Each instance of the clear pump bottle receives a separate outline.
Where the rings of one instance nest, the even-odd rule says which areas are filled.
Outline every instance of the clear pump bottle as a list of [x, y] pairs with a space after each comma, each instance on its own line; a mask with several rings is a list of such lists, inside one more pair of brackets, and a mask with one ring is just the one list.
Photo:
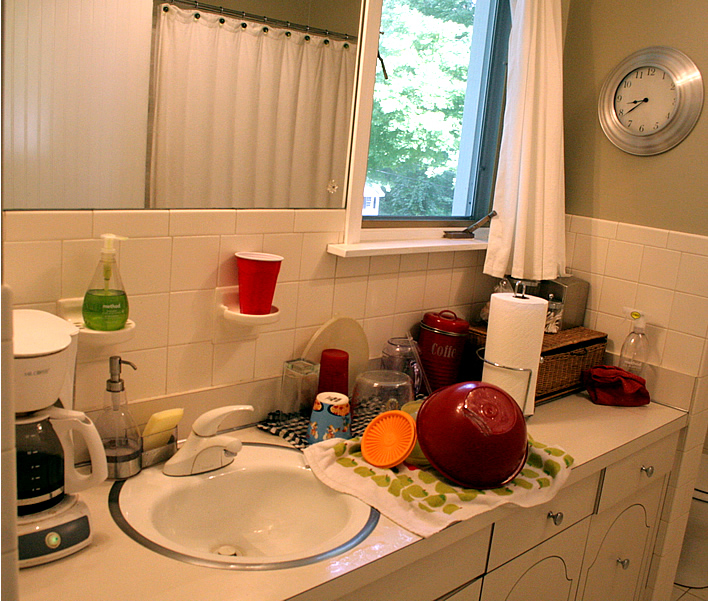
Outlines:
[[126, 364], [137, 370], [131, 362], [122, 359], [118, 356], [111, 356], [109, 360], [110, 364], [110, 377], [107, 381], [104, 409], [94, 422], [101, 438], [106, 454], [108, 469], [108, 479], [124, 479], [139, 473], [141, 469], [142, 441], [138, 427], [128, 409], [124, 383], [121, 377], [121, 365]]
[[129, 304], [118, 269], [114, 241], [126, 239], [112, 234], [104, 234], [100, 236], [104, 241], [100, 259], [84, 298], [82, 309], [82, 316], [85, 324], [90, 330], [112, 331], [124, 328], [129, 314]]
[[632, 330], [626, 338], [621, 349], [619, 367], [627, 371], [636, 375], [642, 376], [648, 356], [649, 345], [647, 337], [645, 333], [645, 315], [641, 312], [636, 310], [632, 310], [628, 312], [629, 317], [632, 321]]

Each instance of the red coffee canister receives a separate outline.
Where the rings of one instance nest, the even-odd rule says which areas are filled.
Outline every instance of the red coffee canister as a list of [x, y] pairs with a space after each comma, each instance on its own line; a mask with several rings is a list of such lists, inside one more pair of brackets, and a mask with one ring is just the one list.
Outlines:
[[420, 326], [420, 332], [418, 342], [421, 358], [432, 392], [438, 389], [456, 383], [465, 344], [469, 331], [469, 323], [459, 317], [451, 310], [444, 310], [437, 313], [429, 312], [425, 314]]

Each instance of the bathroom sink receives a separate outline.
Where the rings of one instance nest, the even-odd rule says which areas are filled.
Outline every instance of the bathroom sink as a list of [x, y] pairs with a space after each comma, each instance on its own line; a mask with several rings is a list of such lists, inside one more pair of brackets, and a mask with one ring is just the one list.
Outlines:
[[227, 569], [264, 570], [294, 567], [323, 560], [348, 550], [363, 541], [377, 525], [379, 513], [354, 497], [334, 491], [319, 481], [306, 464], [303, 453], [283, 446], [244, 443], [243, 448], [230, 465], [207, 473], [182, 477], [164, 476], [161, 465], [146, 469], [133, 478], [115, 483], [110, 492], [109, 503], [111, 514], [121, 529], [138, 542], [159, 553], [194, 564]]

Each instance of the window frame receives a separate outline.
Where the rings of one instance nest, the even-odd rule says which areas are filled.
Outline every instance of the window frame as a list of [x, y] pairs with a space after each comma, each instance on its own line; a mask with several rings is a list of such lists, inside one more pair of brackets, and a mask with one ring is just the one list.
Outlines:
[[[376, 76], [379, 37], [383, 0], [369, 0], [364, 7], [360, 40], [357, 79], [353, 111], [353, 133], [350, 151], [350, 169], [347, 185], [344, 242], [348, 245], [375, 238], [380, 239], [384, 229], [391, 238], [405, 238], [414, 230], [428, 230], [433, 237], [442, 227], [464, 227], [487, 214], [491, 209], [492, 196], [503, 116], [505, 68], [492, 72], [487, 68], [483, 68], [483, 78], [482, 85], [487, 92], [475, 101], [483, 105], [481, 121], [482, 132], [471, 151], [473, 156], [470, 168], [478, 173], [479, 177], [472, 176], [473, 183], [470, 187], [469, 203], [476, 198], [470, 217], [453, 217], [446, 219], [419, 218], [400, 220], [362, 216], [364, 187], [366, 179], [374, 89]], [[492, 61], [500, 61], [506, 67], [507, 43], [511, 20], [508, 0], [492, 0], [488, 18], [494, 22], [493, 28], [488, 27], [485, 41], [485, 56]], [[497, 143], [488, 143], [496, 137]], [[483, 168], [477, 169], [476, 164], [481, 164]], [[505, 29], [504, 35], [497, 35]], [[490, 88], [496, 91], [489, 93]]]

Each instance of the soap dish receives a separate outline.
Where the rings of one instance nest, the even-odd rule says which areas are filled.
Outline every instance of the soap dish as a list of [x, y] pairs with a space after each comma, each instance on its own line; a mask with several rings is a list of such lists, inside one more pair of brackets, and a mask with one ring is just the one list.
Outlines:
[[[158, 432], [143, 438], [143, 449], [149, 450], [143, 450], [142, 457], [142, 468], [146, 468], [165, 461], [174, 455], [177, 451], [177, 427], [175, 426], [172, 430], [163, 432]], [[159, 441], [159, 447], [152, 444]]]

